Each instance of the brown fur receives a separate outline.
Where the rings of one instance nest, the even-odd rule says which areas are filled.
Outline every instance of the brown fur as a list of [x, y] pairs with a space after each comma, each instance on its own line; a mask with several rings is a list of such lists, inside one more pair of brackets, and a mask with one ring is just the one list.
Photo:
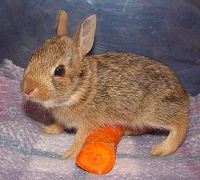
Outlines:
[[[78, 30], [75, 37], [71, 38], [65, 35], [61, 36], [56, 36], [46, 41], [42, 47], [35, 51], [25, 71], [22, 83], [22, 91], [29, 99], [39, 102], [51, 110], [57, 123], [46, 128], [45, 132], [52, 134], [56, 134], [62, 132], [65, 127], [73, 127], [77, 128], [77, 133], [72, 147], [64, 154], [64, 158], [75, 157], [80, 150], [86, 138], [94, 129], [106, 124], [114, 125], [121, 124], [128, 128], [141, 129], [136, 134], [145, 131], [145, 127], [152, 128], [166, 129], [170, 131], [167, 139], [160, 144], [153, 147], [151, 153], [153, 155], [167, 155], [176, 151], [183, 141], [185, 137], [188, 125], [188, 118], [189, 98], [188, 94], [183, 88], [177, 79], [173, 71], [166, 66], [156, 61], [143, 56], [135, 55], [137, 54], [111, 52], [100, 55], [89, 56], [85, 55], [90, 49], [93, 42], [93, 29], [89, 35], [85, 37], [87, 46], [83, 47], [85, 43], [80, 43], [82, 37], [86, 35], [80, 33], [82, 28], [91, 29], [94, 22], [94, 15], [84, 21]], [[65, 66], [65, 73], [63, 77], [57, 77], [53, 76], [55, 68], [61, 64]], [[60, 27], [63, 33], [64, 28]]]

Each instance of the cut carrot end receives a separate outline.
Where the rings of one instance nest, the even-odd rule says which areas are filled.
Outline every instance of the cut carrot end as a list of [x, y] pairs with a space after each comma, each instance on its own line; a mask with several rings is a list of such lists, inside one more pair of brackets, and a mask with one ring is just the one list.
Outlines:
[[92, 173], [99, 174], [104, 174], [110, 171], [113, 167], [115, 162], [116, 150], [118, 144], [124, 132], [124, 128], [122, 126], [110, 127], [106, 126], [98, 129], [92, 133], [88, 136], [82, 149], [76, 159], [76, 162], [78, 166], [87, 171]]
[[83, 169], [92, 173], [99, 174], [104, 174], [108, 172], [113, 168], [115, 161], [115, 150], [111, 147], [110, 147], [103, 143], [99, 143], [97, 144], [89, 144], [84, 147], [79, 154], [76, 159], [77, 165]]

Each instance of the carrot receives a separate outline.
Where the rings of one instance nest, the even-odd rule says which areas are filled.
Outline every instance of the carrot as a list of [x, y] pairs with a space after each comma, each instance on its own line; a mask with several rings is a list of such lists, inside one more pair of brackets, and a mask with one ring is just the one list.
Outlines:
[[76, 162], [78, 166], [87, 171], [92, 173], [99, 174], [104, 174], [110, 171], [113, 167], [115, 162], [117, 146], [124, 132], [124, 128], [122, 126], [112, 127], [105, 126], [98, 129], [88, 136], [82, 149], [76, 158]]

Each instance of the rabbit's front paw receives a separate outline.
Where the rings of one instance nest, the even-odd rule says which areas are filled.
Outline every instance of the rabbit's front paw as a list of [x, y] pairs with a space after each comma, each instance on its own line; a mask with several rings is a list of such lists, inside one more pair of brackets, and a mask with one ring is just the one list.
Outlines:
[[50, 125], [49, 125], [43, 128], [42, 129], [43, 132], [49, 134], [58, 134], [63, 132], [64, 131], [64, 127], [62, 125], [55, 123]]
[[80, 148], [75, 146], [73, 146], [69, 149], [68, 149], [62, 157], [62, 159], [71, 159], [76, 157], [80, 151]]

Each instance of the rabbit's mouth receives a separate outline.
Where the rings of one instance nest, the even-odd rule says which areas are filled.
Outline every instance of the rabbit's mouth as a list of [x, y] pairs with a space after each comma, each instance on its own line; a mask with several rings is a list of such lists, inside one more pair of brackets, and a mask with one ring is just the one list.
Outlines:
[[42, 105], [42, 102], [39, 100], [35, 98], [33, 98], [23, 94], [23, 99], [24, 101], [28, 101]]
[[52, 107], [53, 103], [51, 101], [47, 100], [41, 100], [39, 99], [26, 94], [26, 93], [23, 92], [22, 94], [23, 96], [23, 101], [28, 101], [39, 104], [47, 108], [48, 106], [48, 108], [51, 107]]
[[26, 100], [29, 101], [39, 104], [44, 107], [46, 108], [50, 108], [55, 106], [53, 102], [54, 101], [48, 100], [40, 100], [35, 98], [25, 97]]
[[78, 103], [81, 97], [81, 95], [75, 95], [77, 94], [72, 95], [64, 100], [64, 98], [60, 99], [61, 100], [46, 99], [42, 99], [35, 97], [31, 97], [31, 96], [24, 93], [23, 92], [23, 97], [28, 101], [34, 102], [39, 104], [45, 107], [46, 108], [61, 107], [61, 106], [68, 107], [72, 106]]

